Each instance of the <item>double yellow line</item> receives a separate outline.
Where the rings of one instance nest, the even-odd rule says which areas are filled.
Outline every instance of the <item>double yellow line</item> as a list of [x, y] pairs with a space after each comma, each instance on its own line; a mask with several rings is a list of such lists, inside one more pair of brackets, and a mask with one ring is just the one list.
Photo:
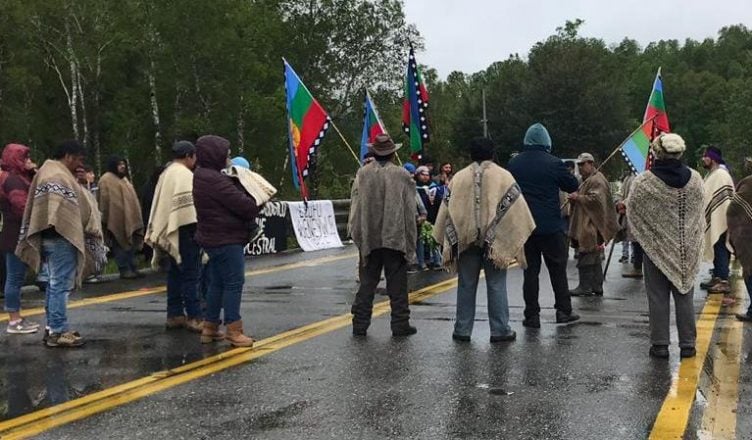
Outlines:
[[[352, 315], [347, 313], [311, 324], [258, 341], [253, 348], [236, 348], [214, 356], [173, 369], [154, 373], [143, 378], [126, 383], [77, 399], [0, 423], [0, 438], [6, 440], [26, 438], [43, 432], [111, 409], [187, 382], [245, 363], [295, 344], [299, 343], [350, 325]], [[458, 284], [455, 278], [423, 288], [408, 295], [411, 304], [447, 291]], [[384, 301], [374, 305], [373, 317], [384, 315], [390, 311], [388, 302]]]
[[[159, 287], [147, 288], [79, 300], [69, 302], [67, 308], [71, 309], [141, 297], [156, 294], [162, 294], [166, 292], [166, 286], [157, 286]], [[311, 267], [356, 257], [358, 253], [350, 253], [343, 255], [331, 256], [266, 268], [247, 271], [245, 276], [257, 276], [305, 267]], [[23, 309], [23, 316], [30, 316], [43, 315], [45, 311], [43, 307]], [[8, 321], [8, 315], [0, 316], [0, 322]]]

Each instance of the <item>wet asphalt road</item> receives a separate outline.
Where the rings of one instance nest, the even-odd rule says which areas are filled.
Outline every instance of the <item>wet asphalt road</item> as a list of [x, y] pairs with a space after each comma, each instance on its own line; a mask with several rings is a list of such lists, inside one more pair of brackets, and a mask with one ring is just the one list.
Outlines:
[[[541, 285], [542, 329], [534, 330], [522, 328], [522, 270], [512, 268], [507, 275], [512, 327], [519, 339], [511, 344], [490, 344], [483, 281], [479, 290], [476, 324], [471, 344], [451, 341], [455, 302], [455, 288], [412, 305], [412, 321], [420, 332], [409, 339], [391, 339], [387, 316], [375, 319], [366, 339], [353, 338], [348, 327], [309, 339], [243, 365], [216, 373], [44, 433], [39, 438], [58, 439], [141, 438], [373, 438], [646, 439], [678, 366], [678, 348], [672, 347], [671, 361], [649, 359], [647, 306], [641, 281], [621, 279], [619, 263], [612, 266], [604, 298], [574, 298], [574, 306], [584, 319], [570, 325], [554, 325], [553, 298], [546, 275]], [[0, 371], [0, 420], [9, 419], [227, 350], [227, 345], [202, 345], [195, 334], [164, 330], [165, 296], [157, 294], [70, 309], [70, 321], [89, 340], [84, 350], [48, 350], [40, 344], [41, 335], [0, 337], [0, 352], [4, 353]], [[354, 248], [269, 257], [248, 261], [251, 270], [337, 256], [351, 257], [249, 277], [241, 309], [247, 329], [257, 340], [347, 312], [356, 289]], [[743, 328], [737, 438], [751, 438], [752, 344], [748, 328]], [[112, 282], [87, 288], [71, 300], [163, 284], [156, 274], [138, 282]], [[411, 291], [450, 278], [443, 272], [426, 272], [410, 276]], [[687, 438], [696, 438], [704, 408], [701, 400], [694, 409]], [[695, 297], [697, 313], [703, 308], [704, 296]], [[39, 299], [32, 294], [24, 306], [35, 306]], [[576, 272], [571, 263], [570, 285], [576, 285]]]

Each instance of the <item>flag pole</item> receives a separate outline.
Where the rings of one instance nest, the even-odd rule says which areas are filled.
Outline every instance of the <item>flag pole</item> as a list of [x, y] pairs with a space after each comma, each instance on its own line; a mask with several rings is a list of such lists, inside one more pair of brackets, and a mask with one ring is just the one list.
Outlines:
[[343, 142], [351, 153], [359, 167], [361, 166], [361, 162], [357, 155], [354, 151], [341, 132], [334, 122], [330, 118], [330, 123], [331, 125], [335, 130]]

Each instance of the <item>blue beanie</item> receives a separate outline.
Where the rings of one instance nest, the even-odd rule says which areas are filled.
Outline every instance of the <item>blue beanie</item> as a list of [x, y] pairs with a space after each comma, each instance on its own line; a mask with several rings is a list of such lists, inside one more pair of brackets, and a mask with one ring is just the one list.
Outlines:
[[231, 158], [231, 163], [236, 166], [241, 167], [247, 169], [251, 169], [251, 165], [249, 161], [246, 159], [240, 156], [239, 156], [232, 159]]
[[545, 126], [539, 123], [535, 123], [528, 128], [524, 138], [524, 146], [543, 146], [549, 153], [552, 149], [552, 140]]
[[404, 169], [410, 173], [412, 175], [414, 175], [416, 170], [416, 168], [414, 164], [408, 162], [403, 165]]

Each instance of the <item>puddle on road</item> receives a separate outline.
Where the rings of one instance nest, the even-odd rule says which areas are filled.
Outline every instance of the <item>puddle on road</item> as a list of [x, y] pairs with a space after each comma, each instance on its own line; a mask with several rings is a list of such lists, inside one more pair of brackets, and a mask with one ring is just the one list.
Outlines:
[[514, 391], [509, 391], [503, 388], [497, 387], [493, 387], [488, 384], [481, 383], [476, 385], [476, 388], [487, 390], [489, 394], [497, 396], [510, 396], [514, 394]]

